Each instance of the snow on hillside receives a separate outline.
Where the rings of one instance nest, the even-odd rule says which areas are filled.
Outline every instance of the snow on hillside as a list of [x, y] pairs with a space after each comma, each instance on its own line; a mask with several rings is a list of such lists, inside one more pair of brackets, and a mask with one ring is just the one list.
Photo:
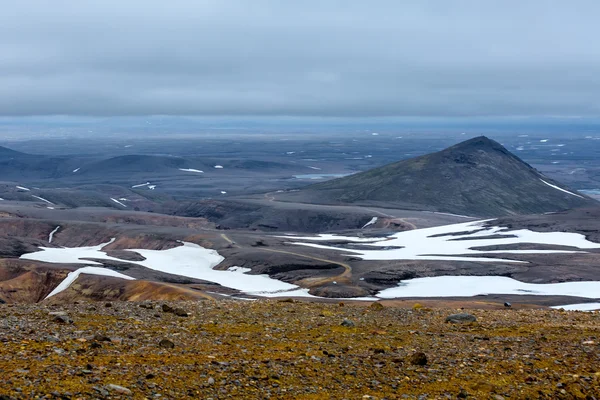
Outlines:
[[373, 217], [371, 220], [364, 225], [363, 225], [361, 229], [363, 229], [367, 227], [376, 223], [378, 219], [378, 217]]
[[31, 196], [33, 197], [40, 200], [45, 202], [51, 205], [53, 205], [55, 204], [46, 199], [39, 196], [33, 195]]
[[84, 267], [72, 272], [70, 272], [66, 278], [49, 294], [44, 298], [46, 299], [59, 293], [65, 290], [82, 274], [88, 274], [106, 276], [113, 277], [130, 280], [134, 280], [134, 278], [128, 276], [112, 270], [106, 268], [96, 267]]
[[110, 198], [112, 201], [124, 207], [127, 207], [127, 205], [126, 205], [120, 201], [114, 198]]
[[573, 193], [564, 189], [552, 184], [541, 179], [539, 180], [543, 182], [543, 183], [553, 188], [571, 195], [581, 198], [583, 198], [584, 197], [574, 193]]
[[180, 171], [189, 172], [200, 173], [204, 173], [204, 171], [196, 169], [188, 168], [179, 168]]
[[51, 243], [52, 243], [53, 238], [56, 233], [57, 233], [61, 226], [59, 224], [54, 230], [49, 233], [48, 242]]

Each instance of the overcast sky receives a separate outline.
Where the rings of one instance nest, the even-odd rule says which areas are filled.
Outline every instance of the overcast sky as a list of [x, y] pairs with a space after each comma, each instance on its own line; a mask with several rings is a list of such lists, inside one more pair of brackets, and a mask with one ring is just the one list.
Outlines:
[[600, 116], [600, 1], [504, 0], [492, 1], [358, 0], [273, 1], [251, 0], [154, 0], [50, 1], [9, 0], [2, 3], [0, 18], [0, 115], [189, 115], [368, 116]]

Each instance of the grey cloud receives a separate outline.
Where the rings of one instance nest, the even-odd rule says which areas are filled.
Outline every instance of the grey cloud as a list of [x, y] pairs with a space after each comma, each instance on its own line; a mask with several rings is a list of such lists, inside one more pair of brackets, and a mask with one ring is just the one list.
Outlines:
[[600, 32], [596, 19], [600, 12], [600, 3], [593, 1], [467, 1], [323, 0], [293, 1], [177, 0], [171, 1], [139, 0], [94, 2], [57, 0], [51, 2], [26, 0], [4, 4], [0, 20], [0, 115], [147, 115], [152, 114], [199, 115], [380, 116], [423, 116], [600, 115], [600, 47], [594, 43]]

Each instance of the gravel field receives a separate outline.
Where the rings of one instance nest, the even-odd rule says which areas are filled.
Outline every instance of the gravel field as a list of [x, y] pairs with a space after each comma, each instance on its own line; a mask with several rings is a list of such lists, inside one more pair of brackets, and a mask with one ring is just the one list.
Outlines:
[[[200, 399], [251, 398], [294, 399], [447, 399], [462, 398], [485, 399], [600, 399], [600, 313], [521, 309], [491, 310], [429, 309], [416, 303], [411, 309], [375, 305], [307, 303], [289, 300], [267, 301], [206, 301], [194, 302], [145, 302], [83, 303], [67, 305], [0, 305], [0, 399], [106, 399], [110, 398], [159, 399], [195, 398]], [[449, 315], [460, 313], [452, 322], [447, 322]]]

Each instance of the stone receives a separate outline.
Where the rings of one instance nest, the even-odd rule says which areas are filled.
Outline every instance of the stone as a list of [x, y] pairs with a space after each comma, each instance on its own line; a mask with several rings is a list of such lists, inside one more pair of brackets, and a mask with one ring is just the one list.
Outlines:
[[167, 339], [162, 339], [159, 343], [159, 347], [167, 349], [173, 349], [175, 346], [175, 344], [171, 341]]
[[96, 334], [95, 336], [94, 334], [93, 340], [97, 341], [98, 342], [110, 342], [111, 340], [108, 336], [101, 334]]
[[181, 308], [175, 308], [173, 311], [173, 313], [177, 316], [184, 317], [188, 317], [188, 312]]
[[167, 313], [171, 313], [175, 310], [173, 308], [166, 304], [162, 304], [161, 308], [163, 312]]
[[450, 315], [446, 318], [446, 322], [455, 323], [467, 323], [474, 322], [476, 321], [476, 317], [471, 314], [467, 313], [459, 313]]
[[409, 360], [412, 365], [423, 366], [427, 364], [428, 362], [427, 356], [422, 352], [418, 352], [411, 355]]
[[67, 315], [58, 315], [54, 317], [53, 321], [57, 323], [64, 324], [69, 324], [73, 323], [73, 320]]
[[111, 392], [113, 392], [121, 394], [130, 394], [132, 393], [130, 389], [114, 384], [108, 384], [107, 386], [106, 384], [106, 389]]
[[95, 386], [91, 388], [94, 389], [96, 391], [101, 395], [105, 397], [109, 396], [110, 394], [107, 390], [101, 387], [100, 387]]
[[341, 324], [341, 326], [348, 327], [354, 327], [355, 325], [356, 324], [352, 321], [348, 319], [344, 319]]

